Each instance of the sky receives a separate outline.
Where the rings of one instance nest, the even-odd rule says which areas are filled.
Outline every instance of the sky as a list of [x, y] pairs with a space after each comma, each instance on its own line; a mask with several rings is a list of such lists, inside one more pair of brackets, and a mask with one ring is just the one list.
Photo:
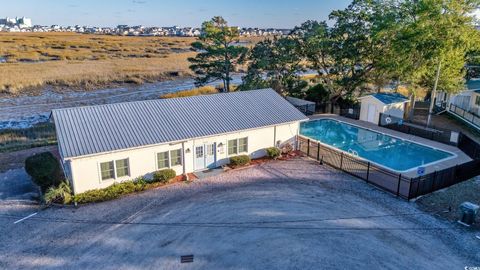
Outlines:
[[333, 10], [346, 8], [352, 0], [223, 0], [13, 0], [0, 0], [0, 17], [19, 17], [24, 16], [32, 19], [33, 24], [46, 25], [76, 25], [101, 26], [115, 26], [120, 24], [154, 26], [188, 26], [199, 27], [202, 22], [218, 15], [222, 16], [233, 26], [270, 28], [291, 28], [309, 19], [318, 20], [327, 20], [329, 13]]

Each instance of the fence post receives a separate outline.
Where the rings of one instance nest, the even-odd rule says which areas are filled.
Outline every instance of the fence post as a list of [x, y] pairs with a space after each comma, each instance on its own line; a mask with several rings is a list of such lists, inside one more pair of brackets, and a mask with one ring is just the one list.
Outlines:
[[307, 139], [307, 157], [309, 157], [310, 149], [310, 139]]
[[340, 168], [341, 171], [342, 169], [343, 161], [343, 157], [344, 155], [342, 151], [341, 153]]
[[367, 162], [367, 168], [366, 183], [370, 182], [369, 181], [369, 177], [370, 167], [370, 162]]
[[320, 158], [320, 142], [317, 142], [317, 162]]
[[400, 186], [401, 178], [402, 174], [399, 174], [397, 188], [397, 192], [396, 196], [398, 197], [400, 194]]
[[407, 200], [410, 201], [410, 200], [412, 197], [411, 198], [412, 188], [412, 179], [414, 178], [409, 178], [409, 187], [408, 196]]
[[456, 183], [457, 176], [458, 164], [456, 165], [455, 166], [453, 170], [453, 183]]
[[437, 175], [437, 171], [434, 171], [432, 183], [430, 192], [433, 192], [434, 188]]

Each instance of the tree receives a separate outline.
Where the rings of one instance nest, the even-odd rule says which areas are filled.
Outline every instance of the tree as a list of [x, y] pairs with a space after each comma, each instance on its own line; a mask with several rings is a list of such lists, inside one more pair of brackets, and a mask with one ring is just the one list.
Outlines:
[[474, 20], [471, 14], [480, 5], [480, 1], [476, 0], [459, 1], [455, 0], [406, 0], [401, 3], [399, 9], [402, 19], [399, 24], [398, 31], [393, 44], [398, 56], [396, 60], [400, 63], [397, 71], [402, 81], [407, 83], [413, 88], [423, 87], [431, 90], [431, 104], [427, 123], [429, 125], [437, 88], [449, 93], [454, 93], [464, 88], [464, 80], [466, 72], [465, 65], [468, 53], [478, 45], [479, 35], [474, 26]]
[[299, 53], [299, 45], [297, 40], [287, 37], [267, 39], [256, 44], [249, 54], [248, 58], [250, 64], [246, 75], [243, 79], [243, 83], [240, 87], [241, 91], [266, 87], [271, 87], [280, 93], [296, 97], [303, 97], [304, 93], [302, 91], [307, 84], [305, 81], [301, 80], [298, 74], [302, 69], [302, 58]]
[[28, 174], [32, 177], [33, 182], [39, 186], [44, 193], [48, 188], [52, 187], [56, 187], [64, 180], [61, 168], [58, 160], [52, 153], [48, 152], [43, 152], [29, 157], [25, 161], [25, 169]]
[[333, 101], [337, 101], [343, 96], [349, 97], [368, 88], [372, 84], [381, 86], [390, 81], [390, 74], [384, 66], [392, 62], [384, 61], [392, 56], [390, 43], [392, 31], [385, 31], [395, 24], [394, 7], [393, 1], [355, 0], [346, 9], [333, 11], [329, 17], [334, 23], [331, 28], [324, 22], [308, 21], [293, 29], [291, 35], [298, 40], [302, 56], [308, 64], [309, 68], [316, 70], [319, 75], [320, 83], [328, 90]]
[[209, 83], [219, 80], [223, 81], [223, 91], [226, 92], [230, 91], [231, 73], [235, 71], [236, 66], [242, 62], [248, 49], [246, 47], [233, 45], [238, 42], [239, 34], [237, 27], [229, 27], [226, 20], [218, 16], [202, 24], [202, 34], [197, 42], [192, 43], [192, 47], [199, 52], [196, 57], [187, 59], [193, 64], [189, 67], [197, 76], [195, 80], [196, 86], [203, 86]]

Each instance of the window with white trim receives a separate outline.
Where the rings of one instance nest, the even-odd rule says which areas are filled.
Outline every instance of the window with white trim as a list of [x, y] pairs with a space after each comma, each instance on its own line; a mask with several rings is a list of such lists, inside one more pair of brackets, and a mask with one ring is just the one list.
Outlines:
[[247, 152], [248, 152], [248, 137], [244, 137], [244, 138], [229, 140], [228, 143], [228, 154], [231, 155]]
[[244, 137], [246, 138], [240, 138], [239, 141], [238, 145], [239, 145], [238, 149], [239, 153], [246, 152], [248, 152], [248, 137]]
[[475, 105], [480, 106], [480, 96], [476, 96], [475, 103]]
[[229, 140], [228, 143], [228, 154], [230, 155], [237, 154], [238, 152], [238, 140], [236, 139], [232, 140]]
[[114, 162], [112, 161], [108, 161], [110, 162], [106, 162], [100, 163], [101, 172], [101, 176], [102, 180], [114, 179], [115, 178], [114, 169]]
[[158, 169], [167, 168], [169, 167], [169, 155], [168, 151], [164, 152], [157, 153], [157, 167]]
[[129, 160], [127, 159], [123, 159], [121, 160], [117, 160], [115, 161], [116, 171], [116, 177], [121, 177], [128, 176], [130, 175], [129, 168]]
[[171, 163], [170, 161], [171, 166], [183, 165], [182, 164], [182, 153], [181, 149], [177, 149], [175, 150], [171, 150], [170, 153], [170, 157]]
[[176, 149], [174, 150], [157, 153], [157, 169], [161, 169], [168, 168], [175, 166], [182, 165], [182, 149]]
[[126, 159], [117, 160], [105, 162], [100, 163], [101, 179], [104, 180], [114, 179], [122, 177], [129, 176], [130, 174], [129, 164], [129, 160], [128, 158]]

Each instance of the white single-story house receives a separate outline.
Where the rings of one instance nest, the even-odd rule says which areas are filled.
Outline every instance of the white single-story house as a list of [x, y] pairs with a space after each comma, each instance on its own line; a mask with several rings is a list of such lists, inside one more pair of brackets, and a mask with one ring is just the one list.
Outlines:
[[166, 168], [173, 168], [178, 175], [218, 167], [229, 163], [229, 157], [246, 154], [253, 158], [265, 156], [265, 148], [291, 143], [295, 148], [300, 122], [309, 119], [272, 89], [257, 90], [178, 98], [129, 102], [91, 106], [57, 109], [52, 111], [51, 118], [55, 125], [61, 162], [66, 176], [76, 194], [92, 189], [103, 188], [115, 183], [143, 176], [150, 177], [154, 171]]
[[409, 100], [408, 98], [398, 93], [376, 93], [374, 94], [367, 95], [359, 98], [361, 104], [360, 115], [360, 120], [367, 121], [373, 123], [378, 124], [380, 115], [380, 113], [386, 114], [397, 117], [402, 118], [404, 117], [405, 107]]
[[477, 78], [477, 80], [472, 80], [467, 82], [468, 89], [459, 92], [454, 94], [440, 91], [437, 93], [435, 98], [436, 106], [440, 107], [444, 109], [451, 114], [463, 121], [467, 124], [476, 129], [480, 131], [480, 88], [477, 88], [480, 86], [480, 82]]
[[467, 111], [477, 115], [480, 115], [480, 89], [476, 90], [469, 90], [463, 91], [457, 94], [450, 97], [450, 103]]

